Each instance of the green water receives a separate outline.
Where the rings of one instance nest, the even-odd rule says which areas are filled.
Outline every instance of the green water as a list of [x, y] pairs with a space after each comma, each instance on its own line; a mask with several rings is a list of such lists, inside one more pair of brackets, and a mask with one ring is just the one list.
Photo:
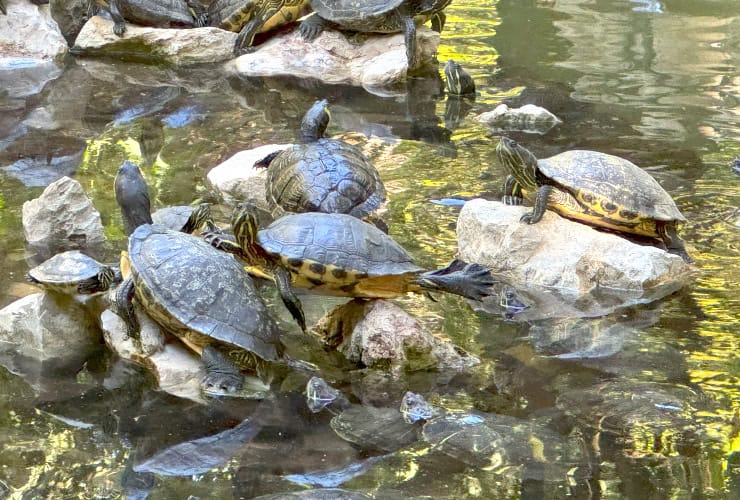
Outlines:
[[[0, 498], [98, 498], [151, 489], [151, 498], [241, 498], [335, 484], [381, 498], [565, 498], [740, 498], [740, 389], [739, 334], [740, 178], [731, 165], [740, 152], [739, 92], [740, 8], [736, 0], [651, 2], [558, 0], [553, 2], [456, 0], [449, 8], [438, 60], [457, 59], [474, 76], [479, 93], [475, 102], [453, 131], [443, 129], [447, 103], [437, 75], [418, 76], [399, 95], [380, 97], [355, 88], [282, 80], [226, 80], [207, 68], [180, 71], [108, 61], [70, 59], [63, 72], [35, 94], [17, 98], [0, 95], [0, 168], [28, 159], [41, 168], [64, 156], [83, 155], [74, 174], [101, 213], [112, 259], [125, 242], [112, 188], [115, 172], [124, 158], [141, 163], [157, 207], [208, 197], [204, 174], [237, 151], [265, 144], [296, 141], [299, 117], [317, 97], [329, 98], [333, 118], [329, 133], [362, 132], [371, 137], [360, 141], [382, 174], [388, 191], [390, 232], [424, 266], [441, 266], [454, 257], [456, 209], [428, 201], [453, 196], [500, 197], [504, 171], [495, 161], [495, 135], [473, 117], [505, 101], [510, 107], [537, 103], [564, 121], [546, 135], [511, 134], [541, 157], [577, 147], [620, 155], [647, 169], [669, 192], [688, 221], [681, 231], [701, 273], [689, 287], [658, 302], [619, 310], [601, 318], [505, 321], [500, 314], [475, 313], [463, 300], [440, 296], [438, 303], [418, 296], [395, 301], [437, 333], [482, 358], [482, 365], [466, 375], [415, 373], [398, 376], [355, 370], [334, 359], [325, 370], [354, 401], [393, 407], [408, 388], [421, 393], [446, 409], [515, 416], [526, 430], [506, 451], [530, 457], [496, 466], [475, 465], [421, 441], [389, 454], [350, 444], [331, 431], [329, 413], [310, 414], [299, 391], [287, 390], [266, 403], [224, 401], [202, 406], [155, 391], [150, 375], [100, 352], [76, 368], [48, 374], [22, 362], [0, 369]], [[6, 171], [0, 172], [0, 306], [34, 291], [22, 280], [32, 254], [24, 246], [20, 207], [42, 191]], [[201, 470], [178, 469], [180, 474], [131, 475], [127, 469], [168, 446], [232, 429], [255, 411], [266, 410], [259, 433], [230, 450], [224, 463]], [[601, 356], [568, 359], [560, 355], [600, 343]], [[315, 319], [330, 305], [320, 300], [311, 305], [308, 319]], [[303, 342], [294, 325], [284, 321], [293, 346]], [[276, 315], [286, 315], [268, 290]]]

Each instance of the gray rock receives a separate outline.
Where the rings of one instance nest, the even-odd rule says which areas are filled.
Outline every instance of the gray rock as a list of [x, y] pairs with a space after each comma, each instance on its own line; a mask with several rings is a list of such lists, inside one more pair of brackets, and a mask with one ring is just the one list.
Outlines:
[[119, 37], [113, 33], [113, 22], [98, 16], [93, 16], [85, 25], [77, 37], [72, 51], [77, 54], [88, 56], [114, 56], [132, 60], [155, 62], [166, 62], [173, 65], [188, 65], [223, 61], [232, 58], [236, 34], [216, 28], [173, 29], [142, 27], [128, 24], [124, 36]]
[[62, 177], [74, 174], [81, 162], [84, 152], [84, 148], [78, 152], [68, 155], [45, 158], [30, 156], [19, 159], [10, 165], [2, 168], [4, 172], [18, 180], [28, 187], [38, 187], [47, 186]]
[[[377, 88], [387, 87], [406, 79], [408, 67], [403, 34], [365, 36], [351, 42], [343, 32], [327, 30], [310, 43], [304, 40], [297, 30], [281, 36], [277, 36], [260, 46], [258, 50], [241, 56], [225, 65], [227, 72], [244, 76], [291, 76], [301, 78], [315, 78], [325, 83], [361, 86], [370, 91]], [[428, 64], [433, 61], [441, 35], [426, 27], [417, 28], [417, 53], [421, 65]]]
[[477, 120], [492, 127], [495, 131], [520, 131], [530, 133], [544, 134], [562, 121], [546, 109], [532, 104], [528, 104], [519, 108], [510, 108], [505, 104], [501, 104], [492, 111], [483, 113], [477, 116]]
[[349, 302], [336, 308], [323, 318], [316, 327], [317, 333], [329, 344], [339, 344], [338, 349], [351, 361], [373, 368], [389, 367], [393, 370], [402, 370], [409, 371], [427, 369], [450, 370], [465, 370], [480, 363], [478, 358], [449, 342], [437, 338], [418, 321], [398, 306], [385, 300], [358, 301]]
[[70, 46], [72, 46], [77, 36], [82, 29], [88, 18], [88, 6], [91, 0], [50, 0], [49, 6], [52, 18], [55, 20], [62, 34]]
[[48, 5], [38, 6], [26, 0], [6, 0], [7, 15], [0, 15], [0, 67], [13, 60], [17, 61], [24, 60], [27, 64], [29, 59], [39, 61], [62, 60], [68, 49], [67, 44], [55, 21], [51, 17]]
[[487, 266], [507, 282], [516, 286], [553, 288], [559, 291], [580, 296], [602, 290], [636, 291], [656, 299], [678, 289], [689, 281], [695, 269], [677, 256], [655, 247], [637, 245], [617, 235], [598, 231], [586, 225], [567, 220], [548, 210], [539, 223], [531, 225], [520, 222], [520, 217], [532, 208], [519, 206], [508, 206], [498, 202], [476, 199], [466, 203], [460, 213], [457, 225], [459, 258], [469, 262], [477, 262]]
[[99, 212], [94, 208], [91, 201], [85, 194], [79, 182], [68, 177], [63, 177], [48, 186], [39, 198], [25, 202], [22, 208], [22, 220], [25, 238], [30, 245], [39, 248], [50, 248], [61, 250], [88, 248], [100, 245], [106, 240]]
[[[14, 59], [6, 58], [0, 55], [0, 88], [10, 98], [22, 98], [37, 94], [43, 90], [47, 83], [59, 77], [63, 70], [55, 61], [28, 59]], [[2, 42], [0, 42], [0, 52], [2, 49]]]

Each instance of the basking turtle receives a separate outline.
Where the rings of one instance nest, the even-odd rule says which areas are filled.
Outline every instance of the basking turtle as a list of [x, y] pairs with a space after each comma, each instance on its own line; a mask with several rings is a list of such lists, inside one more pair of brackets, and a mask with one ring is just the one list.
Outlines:
[[258, 232], [256, 208], [248, 203], [236, 206], [231, 222], [236, 242], [215, 233], [205, 236], [216, 248], [238, 254], [250, 264], [255, 274], [274, 278], [284, 303], [305, 332], [305, 321], [300, 303], [292, 290], [291, 284], [327, 295], [372, 298], [392, 298], [411, 292], [442, 291], [477, 300], [490, 294], [493, 280], [489, 270], [478, 264], [468, 264], [456, 260], [443, 269], [427, 271], [413, 263], [413, 259], [397, 242], [374, 226], [346, 214], [309, 213], [286, 215]]
[[28, 281], [48, 291], [69, 294], [92, 294], [108, 290], [112, 284], [120, 280], [120, 274], [113, 267], [102, 264], [91, 257], [77, 250], [72, 250], [57, 254], [29, 271], [26, 276]]
[[677, 234], [677, 226], [686, 220], [680, 212], [669, 194], [645, 171], [623, 158], [589, 150], [572, 150], [547, 158], [539, 160], [525, 148], [513, 140], [502, 136], [497, 149], [497, 155], [509, 174], [505, 182], [503, 202], [517, 205], [523, 197], [534, 204], [533, 211], [522, 216], [521, 220], [530, 224], [539, 223], [547, 207], [564, 216], [582, 222], [627, 233], [652, 237], [662, 240], [667, 248], [674, 251], [687, 261], [691, 261], [684, 244]]
[[233, 257], [216, 250], [199, 238], [158, 225], [145, 224], [138, 227], [129, 238], [128, 254], [122, 258], [122, 268], [130, 270], [130, 275], [116, 290], [114, 303], [116, 311], [126, 324], [128, 335], [137, 338], [139, 329], [132, 303], [134, 297], [152, 319], [164, 329], [175, 335], [202, 357], [206, 372], [203, 383], [205, 389], [216, 388], [231, 392], [240, 388], [243, 382], [240, 367], [259, 368], [262, 361], [278, 361], [282, 351], [276, 323], [269, 315], [250, 277]]
[[234, 54], [238, 56], [247, 52], [252, 45], [256, 34], [269, 31], [281, 26], [295, 21], [310, 11], [308, 0], [215, 0], [208, 8], [208, 25], [239, 33], [234, 46]]
[[120, 37], [126, 32], [125, 21], [144, 26], [163, 27], [183, 27], [188, 28], [202, 26], [205, 22], [205, 9], [198, 0], [91, 0], [91, 9], [94, 10], [94, 6], [101, 8], [109, 13], [114, 22], [113, 32]]
[[302, 22], [300, 32], [306, 40], [313, 40], [326, 28], [335, 28], [343, 30], [369, 33], [389, 33], [404, 32], [408, 66], [413, 69], [417, 64], [416, 41], [416, 25], [431, 19], [433, 29], [441, 33], [445, 18], [443, 10], [452, 0], [311, 0], [311, 7], [316, 13]]
[[385, 202], [386, 191], [379, 173], [358, 147], [343, 141], [322, 137], [330, 119], [327, 100], [318, 100], [306, 113], [301, 124], [301, 138], [303, 143], [272, 153], [254, 165], [268, 168], [266, 181], [267, 201], [273, 211], [342, 213], [365, 219]]

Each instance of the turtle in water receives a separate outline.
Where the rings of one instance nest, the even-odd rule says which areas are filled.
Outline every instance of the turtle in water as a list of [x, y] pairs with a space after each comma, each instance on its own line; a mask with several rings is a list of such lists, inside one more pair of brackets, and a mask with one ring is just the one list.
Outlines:
[[498, 158], [509, 174], [505, 182], [503, 202], [509, 204], [520, 204], [523, 197], [535, 206], [531, 212], [523, 215], [521, 221], [531, 224], [539, 223], [547, 207], [565, 217], [596, 226], [662, 240], [669, 251], [673, 251], [688, 262], [692, 262], [683, 242], [677, 234], [677, 226], [686, 221], [669, 194], [659, 185], [657, 181], [642, 169], [625, 159], [599, 152], [584, 150], [572, 150], [547, 158], [539, 160], [529, 151], [512, 139], [502, 137], [496, 149]]
[[47, 291], [55, 292], [72, 295], [77, 294], [93, 294], [106, 291], [115, 283], [121, 280], [120, 272], [113, 267], [102, 264], [93, 258], [77, 250], [70, 250], [55, 255], [29, 271], [26, 276], [27, 281], [36, 285]]
[[202, 358], [206, 372], [203, 382], [204, 389], [232, 392], [239, 389], [243, 382], [241, 368], [261, 369], [266, 362], [279, 361], [283, 347], [280, 342], [278, 327], [270, 316], [251, 279], [241, 265], [232, 256], [216, 250], [199, 238], [158, 225], [145, 224], [138, 227], [130, 236], [127, 254], [123, 254], [121, 267], [130, 274], [115, 292], [114, 309], [125, 322], [128, 336], [138, 338], [139, 326], [133, 308], [134, 298], [158, 325], [179, 338]]
[[464, 70], [460, 64], [452, 59], [449, 59], [445, 65], [444, 70], [446, 80], [447, 94], [455, 96], [474, 96], [476, 91], [473, 78]]
[[[267, 168], [266, 190], [268, 204], [273, 211], [279, 213], [283, 211], [298, 213], [305, 212], [343, 213], [360, 218], [369, 218], [374, 224], [376, 219], [369, 216], [382, 205], [386, 196], [385, 188], [377, 170], [358, 147], [343, 141], [323, 137], [330, 119], [327, 99], [315, 102], [305, 115], [301, 124], [301, 144], [272, 153], [254, 165]], [[378, 219], [376, 223], [387, 232], [384, 222]]]
[[185, 205], [181, 206], [166, 207], [151, 214], [151, 204], [147, 185], [138, 166], [131, 162], [125, 160], [119, 168], [114, 183], [115, 196], [121, 210], [126, 235], [131, 235], [138, 226], [145, 224], [151, 224], [155, 222], [174, 230], [189, 233], [204, 227], [210, 232], [219, 231], [213, 222], [209, 203], [202, 203], [196, 206]]
[[295, 21], [310, 11], [308, 0], [216, 0], [208, 6], [208, 25], [239, 33], [234, 46], [234, 54], [238, 56], [249, 51], [255, 37], [258, 33], [270, 31], [278, 27]]
[[236, 207], [231, 222], [235, 242], [216, 233], [206, 235], [206, 239], [215, 247], [241, 256], [251, 267], [252, 273], [274, 279], [285, 305], [305, 332], [306, 328], [301, 305], [293, 290], [293, 286], [304, 288], [326, 295], [369, 298], [392, 298], [411, 292], [443, 291], [479, 301], [490, 294], [493, 281], [490, 271], [480, 264], [469, 264], [456, 260], [444, 268], [434, 271], [427, 271], [415, 264], [412, 257], [392, 238], [374, 226], [346, 214], [307, 213], [286, 215], [259, 232], [255, 206], [244, 203]]
[[113, 32], [121, 38], [126, 30], [125, 21], [144, 26], [165, 27], [182, 27], [189, 28], [203, 26], [206, 20], [205, 9], [199, 0], [91, 0], [90, 8], [91, 12], [97, 7], [108, 12], [113, 20], [114, 24]]
[[311, 7], [316, 13], [302, 22], [300, 31], [305, 40], [313, 40], [326, 28], [336, 28], [342, 30], [369, 33], [391, 33], [404, 32], [408, 65], [410, 69], [417, 65], [416, 35], [416, 25], [431, 19], [433, 29], [441, 33], [445, 18], [443, 10], [452, 0], [311, 0]]

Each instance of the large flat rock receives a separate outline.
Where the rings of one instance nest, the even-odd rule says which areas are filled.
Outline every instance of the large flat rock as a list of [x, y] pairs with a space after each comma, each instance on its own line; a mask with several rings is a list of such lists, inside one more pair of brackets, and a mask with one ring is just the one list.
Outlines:
[[31, 59], [41, 61], [61, 60], [68, 50], [67, 44], [55, 21], [51, 17], [48, 5], [38, 6], [33, 4], [27, 0], [6, 0], [7, 15], [0, 15], [0, 67], [16, 64], [12, 61]]

